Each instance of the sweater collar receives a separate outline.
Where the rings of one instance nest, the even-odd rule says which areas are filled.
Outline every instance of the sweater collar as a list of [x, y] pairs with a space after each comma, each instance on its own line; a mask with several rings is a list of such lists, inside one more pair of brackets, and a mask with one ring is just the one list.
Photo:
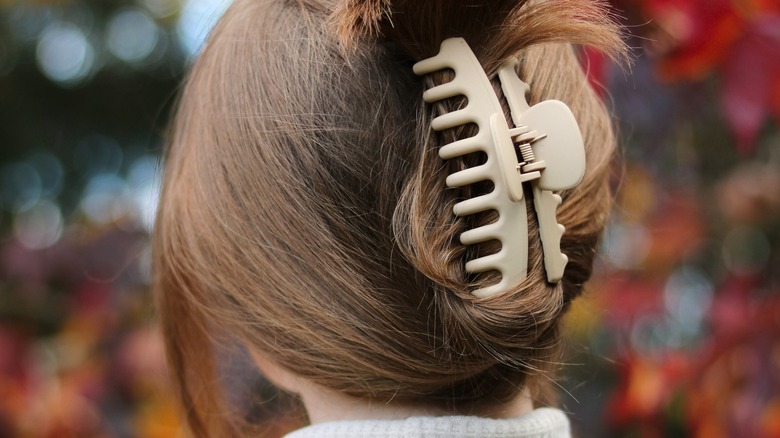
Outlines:
[[402, 437], [407, 438], [511, 438], [571, 438], [569, 420], [561, 410], [550, 408], [540, 408], [521, 416], [507, 419], [495, 419], [461, 416], [425, 417], [413, 417], [397, 420], [357, 420], [328, 422], [308, 426], [288, 434], [284, 438], [351, 438], [355, 437], [376, 438]]

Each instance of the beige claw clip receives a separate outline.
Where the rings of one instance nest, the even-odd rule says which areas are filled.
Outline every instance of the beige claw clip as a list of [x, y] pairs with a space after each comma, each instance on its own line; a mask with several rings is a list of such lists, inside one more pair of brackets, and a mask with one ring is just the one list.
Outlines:
[[423, 75], [450, 68], [456, 73], [453, 80], [429, 89], [423, 95], [424, 101], [431, 103], [460, 95], [466, 96], [468, 103], [465, 108], [436, 117], [431, 123], [433, 130], [440, 131], [472, 123], [480, 128], [475, 136], [444, 145], [438, 154], [445, 160], [480, 151], [487, 155], [487, 161], [483, 164], [453, 173], [446, 178], [448, 187], [460, 187], [486, 180], [492, 181], [495, 187], [492, 192], [459, 202], [453, 208], [453, 213], [460, 217], [491, 210], [497, 211], [499, 217], [496, 222], [466, 231], [459, 236], [462, 244], [473, 245], [493, 240], [499, 240], [502, 246], [499, 252], [468, 261], [465, 267], [467, 272], [478, 273], [494, 270], [501, 272], [501, 279], [498, 283], [473, 291], [476, 296], [485, 297], [511, 289], [520, 283], [527, 275], [528, 253], [528, 228], [523, 184], [531, 184], [534, 206], [538, 220], [548, 282], [557, 283], [562, 278], [567, 258], [560, 250], [560, 241], [564, 228], [556, 222], [556, 210], [562, 199], [553, 192], [572, 188], [582, 179], [585, 169], [585, 156], [583, 142], [577, 123], [568, 107], [560, 101], [547, 100], [530, 107], [525, 99], [529, 88], [516, 74], [517, 61], [506, 62], [498, 72], [503, 92], [509, 104], [513, 127], [508, 125], [498, 98], [485, 72], [466, 42], [461, 38], [451, 38], [442, 42], [439, 53], [414, 65], [414, 73]]

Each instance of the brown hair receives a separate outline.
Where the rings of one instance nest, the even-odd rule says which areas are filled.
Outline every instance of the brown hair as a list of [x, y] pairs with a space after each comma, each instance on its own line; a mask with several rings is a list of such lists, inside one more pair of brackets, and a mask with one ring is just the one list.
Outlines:
[[[598, 1], [350, 0], [236, 0], [216, 27], [190, 75], [180, 101], [165, 162], [164, 185], [154, 237], [155, 288], [169, 362], [190, 431], [198, 437], [235, 433], [225, 412], [223, 391], [214, 372], [213, 333], [227, 334], [305, 379], [356, 397], [438, 406], [451, 412], [471, 412], [508, 402], [524, 387], [539, 388], [555, 365], [561, 315], [590, 275], [595, 250], [611, 201], [606, 177], [615, 146], [607, 112], [587, 83], [570, 43], [590, 44], [615, 54], [622, 50], [617, 28]], [[443, 38], [463, 36], [492, 78], [505, 59], [520, 57], [520, 76], [531, 85], [533, 102], [554, 97], [568, 103], [578, 120], [586, 143], [587, 171], [582, 184], [564, 194], [557, 220], [567, 228], [560, 247], [570, 260], [560, 285], [546, 283], [539, 241], [530, 239], [528, 279], [511, 291], [486, 298], [475, 298], [469, 290], [496, 280], [490, 275], [470, 276], [464, 272], [465, 257], [491, 248], [466, 248], [457, 241], [460, 231], [492, 219], [489, 214], [466, 220], [453, 217], [451, 206], [469, 192], [445, 188], [444, 179], [452, 170], [479, 156], [444, 162], [437, 155], [440, 145], [475, 134], [473, 125], [438, 134], [430, 129], [430, 119], [463, 103], [455, 99], [427, 106], [421, 96], [428, 86], [446, 80], [447, 72], [422, 79], [412, 74], [412, 63], [435, 54]], [[529, 236], [538, 235], [534, 214], [529, 211]], [[490, 190], [483, 184], [469, 191]]]

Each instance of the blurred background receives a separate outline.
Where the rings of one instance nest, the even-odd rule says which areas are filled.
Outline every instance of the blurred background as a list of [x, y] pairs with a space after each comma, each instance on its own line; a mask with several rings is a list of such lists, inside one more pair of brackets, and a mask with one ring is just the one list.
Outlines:
[[[780, 437], [780, 61], [780, 0], [613, 0], [614, 11], [626, 23], [635, 60], [629, 72], [596, 53], [584, 50], [581, 57], [591, 80], [611, 106], [621, 133], [625, 161], [615, 213], [604, 240], [594, 279], [567, 319], [568, 350], [560, 397], [579, 436], [634, 437]], [[230, 0], [0, 0], [0, 437], [176, 437], [178, 422], [166, 381], [162, 345], [155, 328], [149, 286], [149, 238], [158, 193], [161, 141], [180, 82], [213, 24]], [[272, 437], [290, 425], [271, 409], [265, 414], [277, 419]]]

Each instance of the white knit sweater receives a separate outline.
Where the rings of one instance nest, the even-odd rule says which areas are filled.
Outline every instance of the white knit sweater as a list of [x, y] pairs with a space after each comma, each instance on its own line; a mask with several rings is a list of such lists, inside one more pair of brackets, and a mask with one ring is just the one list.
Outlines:
[[414, 417], [398, 420], [361, 420], [326, 422], [309, 426], [288, 434], [284, 438], [398, 438], [539, 438], [571, 438], [569, 420], [562, 411], [550, 408], [541, 408], [518, 417], [507, 419], [493, 419], [461, 416], [429, 417]]

